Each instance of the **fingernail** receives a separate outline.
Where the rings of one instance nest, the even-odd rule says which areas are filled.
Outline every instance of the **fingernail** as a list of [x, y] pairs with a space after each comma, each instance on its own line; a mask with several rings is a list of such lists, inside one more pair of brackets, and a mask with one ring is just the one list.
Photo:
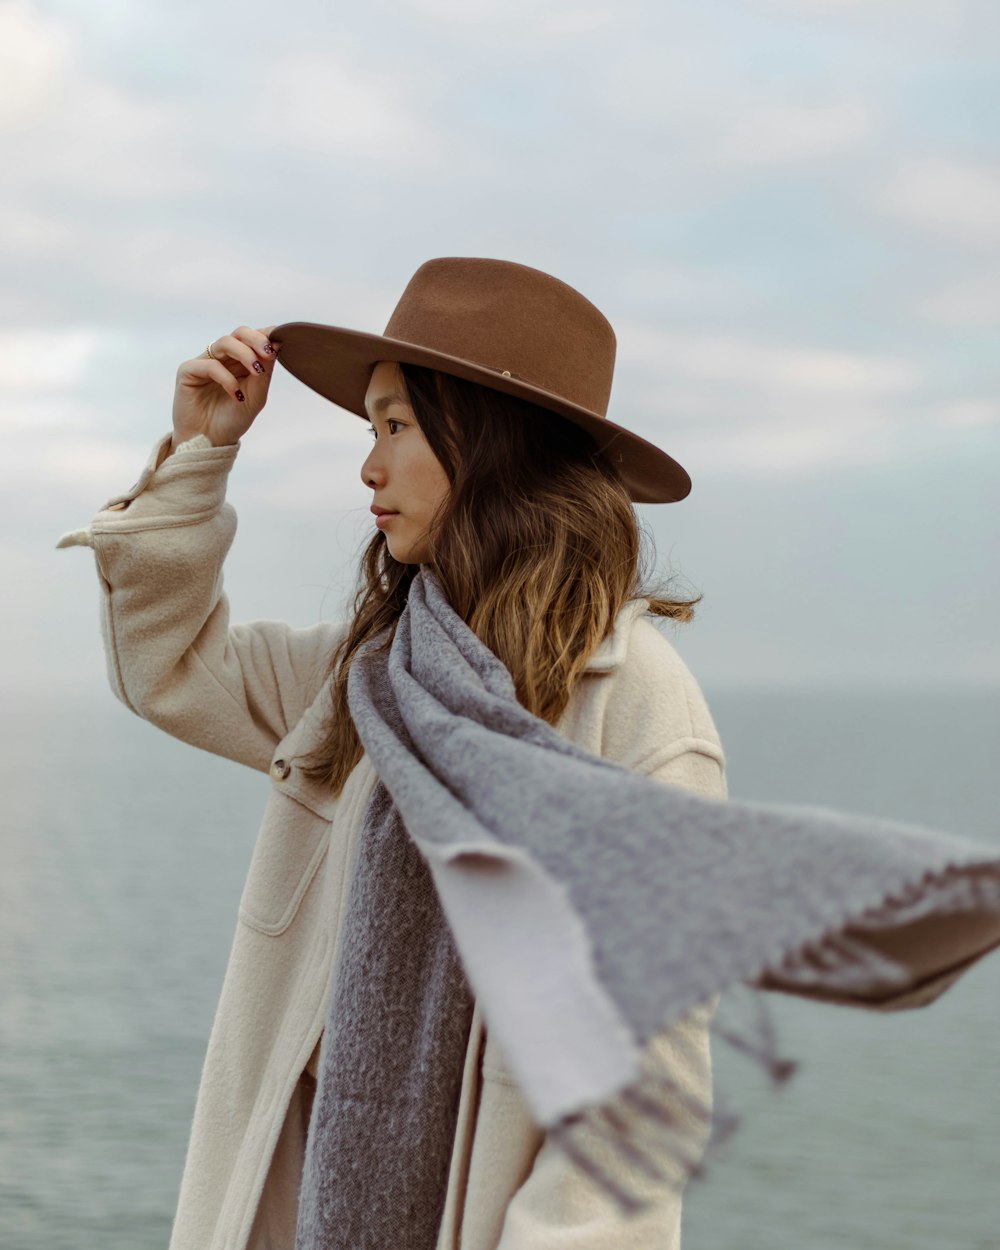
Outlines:
[[265, 371], [263, 365], [258, 361], [253, 361], [253, 370], [259, 374], [263, 374]]
[[263, 347], [264, 352], [268, 354], [274, 354], [275, 350], [273, 346], [269, 343]]
[[244, 402], [245, 397], [241, 390], [237, 389], [235, 395], [238, 401]]

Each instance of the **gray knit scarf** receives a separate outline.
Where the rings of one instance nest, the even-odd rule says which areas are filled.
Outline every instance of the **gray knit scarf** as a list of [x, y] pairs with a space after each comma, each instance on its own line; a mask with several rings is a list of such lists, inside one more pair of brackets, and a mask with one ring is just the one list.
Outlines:
[[[351, 666], [348, 700], [359, 734], [379, 776], [364, 820], [336, 968], [303, 1175], [295, 1250], [434, 1250], [442, 1214], [474, 994], [535, 1119], [595, 1185], [603, 1186], [628, 1211], [637, 1206], [626, 1179], [637, 1169], [669, 1177], [668, 1159], [687, 1177], [698, 1173], [711, 1107], [687, 1105], [681, 1117], [670, 1074], [646, 1067], [642, 1050], [652, 1036], [722, 991], [741, 985], [868, 1007], [890, 1007], [931, 981], [933, 998], [1000, 940], [1000, 853], [961, 837], [820, 809], [709, 800], [632, 772], [577, 747], [518, 703], [509, 671], [454, 612], [427, 567], [417, 575], [388, 650], [369, 643]], [[789, 1075], [765, 1020], [755, 1029], [712, 1031], [758, 1056], [777, 1081]], [[582, 1147], [581, 1126], [612, 1143], [622, 1164], [611, 1176]], [[652, 1145], [638, 1127], [659, 1131]]]

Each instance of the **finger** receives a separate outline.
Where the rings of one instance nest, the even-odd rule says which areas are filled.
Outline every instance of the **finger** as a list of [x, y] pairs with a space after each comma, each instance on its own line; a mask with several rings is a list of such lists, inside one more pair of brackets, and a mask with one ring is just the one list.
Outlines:
[[224, 361], [229, 360], [243, 367], [244, 372], [236, 376], [247, 376], [251, 371], [256, 374], [264, 372], [253, 347], [237, 336], [240, 332], [255, 333], [246, 327], [242, 327], [232, 334], [223, 336], [210, 345], [213, 357]]
[[251, 347], [259, 358], [266, 363], [273, 360], [276, 353], [280, 348], [276, 345], [269, 342], [269, 331], [277, 327], [273, 326], [263, 329], [256, 329], [246, 326], [242, 326], [233, 332], [233, 336]]
[[189, 362], [183, 367], [184, 380], [211, 380], [217, 382], [236, 402], [242, 402], [241, 397], [243, 393], [240, 386], [240, 380], [222, 362], [205, 357], [199, 357]]
[[277, 325], [266, 325], [261, 327], [257, 332], [257, 340], [255, 346], [267, 356], [273, 356], [282, 349], [280, 342], [271, 342], [271, 334], [277, 329]]

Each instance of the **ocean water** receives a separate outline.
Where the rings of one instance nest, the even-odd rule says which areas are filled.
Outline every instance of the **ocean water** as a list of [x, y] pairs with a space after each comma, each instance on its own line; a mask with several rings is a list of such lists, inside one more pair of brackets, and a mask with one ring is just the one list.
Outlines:
[[[133, 717], [102, 689], [50, 698], [7, 692], [18, 728], [15, 745], [0, 757], [4, 805], [0, 914], [3, 993], [0, 1017], [0, 1246], [5, 1250], [159, 1250], [166, 1246], [202, 1058], [235, 923], [236, 907], [268, 784], [262, 776], [176, 743]], [[863, 1012], [768, 996], [783, 1048], [802, 1062], [795, 1079], [774, 1093], [746, 1061], [717, 1046], [716, 1081], [744, 1115], [738, 1134], [685, 1198], [684, 1250], [1000, 1250], [1000, 957], [999, 952], [982, 961], [931, 1007], [893, 1014]], [[1000, 691], [707, 690], [727, 750], [733, 797], [820, 804], [884, 815], [1000, 843]]]

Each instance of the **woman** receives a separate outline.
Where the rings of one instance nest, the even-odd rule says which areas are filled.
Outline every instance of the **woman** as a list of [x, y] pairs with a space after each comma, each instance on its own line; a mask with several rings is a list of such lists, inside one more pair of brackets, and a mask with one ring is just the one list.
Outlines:
[[[669, 456], [605, 418], [614, 360], [614, 332], [597, 309], [572, 288], [537, 270], [501, 261], [449, 257], [426, 263], [412, 278], [382, 336], [307, 324], [236, 330], [178, 368], [172, 434], [159, 442], [137, 484], [62, 543], [93, 546], [101, 581], [105, 641], [112, 687], [131, 710], [189, 743], [271, 773], [273, 787], [241, 900], [239, 922], [199, 1091], [171, 1250], [290, 1250], [294, 1246], [308, 1130], [357, 840], [376, 777], [350, 716], [346, 680], [359, 649], [396, 625], [418, 569], [431, 568], [453, 608], [510, 670], [521, 703], [583, 748], [654, 778], [716, 798], [725, 796], [722, 750], [699, 687], [649, 614], [687, 620], [694, 604], [644, 593], [634, 501], [669, 502], [688, 493], [688, 476]], [[364, 552], [352, 619], [345, 625], [296, 630], [275, 621], [231, 626], [219, 570], [234, 536], [235, 516], [223, 493], [240, 441], [264, 406], [277, 358], [320, 393], [370, 421], [375, 442], [360, 471], [371, 492], [376, 532]], [[680, 1246], [680, 1178], [629, 1177], [647, 1199], [643, 1215], [627, 1219], [604, 1191], [587, 1181], [534, 1123], [472, 996], [453, 1013], [444, 1162], [426, 1224], [409, 1226], [396, 1244], [437, 1250], [651, 1249]], [[707, 1006], [656, 1037], [648, 1049], [692, 1103], [711, 1097]], [[358, 1233], [339, 1230], [345, 1245], [382, 1244], [359, 1210]], [[365, 1207], [391, 1205], [390, 1195], [372, 1181]]]

